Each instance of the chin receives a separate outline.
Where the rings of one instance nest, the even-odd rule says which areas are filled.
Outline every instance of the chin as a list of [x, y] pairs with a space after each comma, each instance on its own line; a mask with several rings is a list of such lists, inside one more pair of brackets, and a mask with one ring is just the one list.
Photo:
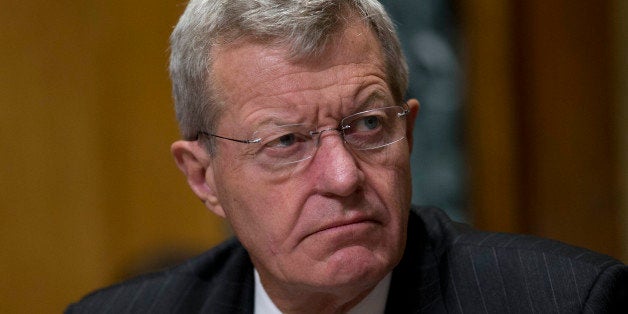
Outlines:
[[361, 246], [354, 246], [341, 249], [334, 253], [327, 261], [327, 273], [320, 278], [327, 278], [326, 283], [320, 283], [324, 286], [334, 287], [351, 286], [366, 286], [375, 285], [395, 267], [397, 260], [389, 258], [389, 254], [379, 254]]

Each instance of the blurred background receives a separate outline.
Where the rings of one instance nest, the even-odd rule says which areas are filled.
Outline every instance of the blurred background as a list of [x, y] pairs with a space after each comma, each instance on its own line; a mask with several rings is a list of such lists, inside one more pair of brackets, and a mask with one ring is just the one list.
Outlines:
[[[228, 227], [197, 201], [171, 159], [169, 145], [178, 138], [167, 73], [168, 35], [185, 6], [184, 0], [34, 1], [1, 0], [0, 5], [0, 239], [0, 313], [56, 313], [91, 290], [145, 271], [159, 268], [212, 247], [229, 235]], [[511, 1], [397, 0], [385, 2], [397, 23], [412, 72], [410, 94], [422, 102], [413, 155], [414, 202], [444, 207], [453, 217], [487, 230], [536, 234], [596, 250], [628, 262], [628, 2], [621, 0], [572, 1], [515, 0]]]

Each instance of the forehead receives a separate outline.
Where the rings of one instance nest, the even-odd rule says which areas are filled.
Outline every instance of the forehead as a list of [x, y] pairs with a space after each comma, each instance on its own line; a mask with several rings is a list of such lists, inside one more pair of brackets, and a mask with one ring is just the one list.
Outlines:
[[362, 89], [374, 86], [380, 94], [388, 92], [384, 62], [381, 46], [370, 28], [359, 20], [347, 23], [345, 28], [330, 39], [322, 55], [311, 59], [297, 61], [290, 57], [288, 47], [258, 43], [244, 38], [228, 45], [216, 48], [212, 56], [214, 61], [212, 71], [214, 89], [225, 106], [224, 111], [259, 110], [251, 107], [279, 106], [283, 103], [305, 104], [312, 98], [324, 103], [326, 97], [355, 97]]

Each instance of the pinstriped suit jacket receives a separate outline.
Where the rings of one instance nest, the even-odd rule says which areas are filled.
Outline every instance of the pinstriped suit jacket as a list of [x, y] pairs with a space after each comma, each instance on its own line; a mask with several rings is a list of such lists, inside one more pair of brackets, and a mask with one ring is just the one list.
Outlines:
[[[407, 247], [403, 259], [394, 271], [386, 309], [386, 313], [628, 313], [628, 267], [609, 257], [554, 241], [529, 236], [480, 232], [452, 221], [438, 208], [412, 208], [409, 222]], [[161, 272], [144, 276], [93, 293], [66, 309], [69, 313], [253, 313], [253, 267], [246, 251], [236, 239], [231, 239], [204, 254], [180, 266]]]

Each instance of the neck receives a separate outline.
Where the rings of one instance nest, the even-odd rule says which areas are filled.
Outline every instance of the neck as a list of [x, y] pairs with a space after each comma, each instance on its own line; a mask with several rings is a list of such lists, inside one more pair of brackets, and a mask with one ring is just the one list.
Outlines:
[[[303, 287], [278, 288], [270, 285], [262, 279], [256, 270], [255, 280], [260, 282], [264, 291], [272, 301], [272, 302], [281, 312], [286, 314], [295, 313], [346, 313], [353, 309], [360, 308], [359, 312], [363, 312], [366, 308], [369, 313], [383, 312], [390, 282], [390, 275], [372, 285], [342, 289], [337, 287], [333, 289], [328, 288], [324, 289], [303, 289]], [[380, 306], [376, 305], [381, 303], [381, 310], [372, 311]]]

